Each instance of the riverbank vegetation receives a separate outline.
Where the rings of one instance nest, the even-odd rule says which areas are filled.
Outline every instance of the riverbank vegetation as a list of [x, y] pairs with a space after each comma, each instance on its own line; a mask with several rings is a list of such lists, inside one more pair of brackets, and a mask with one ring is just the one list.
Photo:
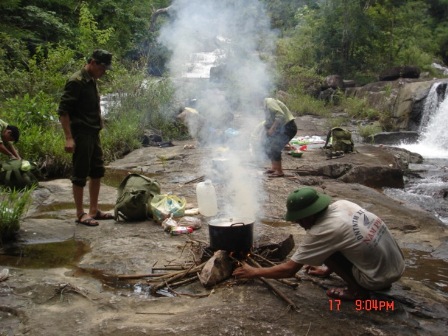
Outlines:
[[26, 189], [20, 190], [0, 188], [0, 245], [4, 242], [12, 239], [19, 229], [20, 225], [20, 221], [25, 214], [31, 203], [31, 195], [35, 188], [31, 187]]
[[[166, 140], [185, 136], [181, 128], [177, 127], [173, 117], [180, 104], [174, 100], [172, 83], [164, 75], [169, 52], [157, 43], [158, 29], [169, 16], [154, 14], [171, 5], [171, 1], [163, 0], [111, 0], [98, 2], [67, 0], [4, 0], [0, 4], [0, 118], [18, 126], [22, 133], [21, 140], [17, 145], [23, 157], [36, 162], [47, 177], [68, 176], [71, 158], [63, 150], [63, 134], [59, 125], [56, 110], [64, 84], [69, 75], [80, 68], [94, 48], [105, 48], [114, 54], [114, 69], [99, 82], [102, 95], [111, 94], [107, 108], [106, 127], [102, 133], [106, 159], [110, 161], [120, 157], [139, 146], [145, 129], [151, 129], [161, 133]], [[288, 93], [288, 105], [296, 114], [330, 115], [334, 105], [317, 100], [312, 90], [328, 74], [337, 74], [361, 85], [375, 79], [380, 71], [388, 67], [400, 65], [413, 65], [435, 77], [431, 63], [448, 64], [448, 2], [444, 0], [416, 1], [385, 1], [338, 0], [328, 1], [294, 0], [264, 0], [273, 26], [279, 34], [275, 58], [277, 66], [277, 89]], [[338, 108], [347, 112], [350, 117], [382, 121], [387, 118], [387, 111], [376, 111], [363, 101], [341, 95], [337, 102]]]

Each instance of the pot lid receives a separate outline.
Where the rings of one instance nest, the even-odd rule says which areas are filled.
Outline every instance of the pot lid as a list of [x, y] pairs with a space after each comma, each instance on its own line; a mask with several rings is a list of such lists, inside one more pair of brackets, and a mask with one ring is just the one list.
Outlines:
[[232, 225], [239, 224], [245, 224], [243, 225], [253, 224], [255, 220], [254, 219], [244, 218], [220, 218], [212, 220], [208, 224], [212, 226], [223, 227], [231, 227]]

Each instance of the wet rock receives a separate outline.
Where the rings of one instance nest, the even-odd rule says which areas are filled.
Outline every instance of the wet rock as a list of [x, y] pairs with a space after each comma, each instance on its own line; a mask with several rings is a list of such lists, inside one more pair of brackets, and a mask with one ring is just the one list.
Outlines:
[[401, 131], [399, 132], [383, 132], [371, 135], [367, 141], [370, 143], [379, 144], [389, 145], [400, 144], [401, 142], [412, 143], [418, 142], [419, 133], [415, 131]]
[[329, 88], [336, 89], [343, 89], [344, 87], [344, 82], [341, 76], [339, 75], [329, 75], [331, 76], [327, 76], [322, 84], [322, 90], [325, 90]]
[[351, 168], [352, 170], [352, 166], [351, 164], [343, 163], [336, 163], [334, 164], [330, 164], [321, 168], [319, 171], [321, 175], [326, 176], [333, 178], [338, 178], [342, 176], [347, 173]]
[[419, 78], [420, 74], [420, 70], [418, 67], [414, 66], [396, 66], [398, 67], [394, 67], [387, 69], [380, 73], [379, 78], [380, 81], [386, 81], [395, 80], [399, 78]]
[[446, 242], [442, 242], [431, 254], [434, 258], [441, 259], [447, 262], [448, 262], [448, 241], [444, 241]]
[[386, 187], [395, 188], [404, 188], [403, 172], [401, 169], [392, 167], [373, 167], [359, 166], [353, 168], [346, 174], [339, 178], [339, 180], [348, 183], [359, 183], [369, 187], [377, 189]]

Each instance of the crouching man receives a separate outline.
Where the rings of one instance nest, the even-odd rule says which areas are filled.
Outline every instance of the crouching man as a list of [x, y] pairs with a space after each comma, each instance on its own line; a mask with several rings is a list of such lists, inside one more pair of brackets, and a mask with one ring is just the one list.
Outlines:
[[264, 268], [254, 268], [245, 263], [234, 271], [233, 275], [239, 278], [253, 278], [257, 277], [276, 278], [282, 278], [293, 277], [305, 264], [308, 273], [315, 275], [328, 275], [333, 272], [342, 278], [348, 285], [344, 288], [332, 288], [327, 291], [328, 297], [344, 300], [368, 299], [370, 291], [390, 289], [391, 284], [400, 278], [404, 270], [404, 258], [402, 252], [383, 221], [378, 217], [362, 208], [356, 204], [346, 200], [341, 200], [331, 203], [331, 198], [309, 187], [305, 187], [295, 191], [288, 196], [286, 219], [297, 223], [307, 231], [304, 241], [289, 261], [272, 267]]

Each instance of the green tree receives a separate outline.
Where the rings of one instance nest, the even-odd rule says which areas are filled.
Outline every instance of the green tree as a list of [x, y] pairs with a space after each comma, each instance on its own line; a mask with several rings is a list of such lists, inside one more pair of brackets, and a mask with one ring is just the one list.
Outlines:
[[109, 40], [114, 32], [114, 28], [110, 27], [105, 29], [101, 29], [98, 27], [98, 23], [89, 9], [87, 2], [82, 2], [80, 7], [79, 22], [78, 50], [85, 55], [87, 55], [93, 50], [97, 48], [106, 48]]
[[[22, 0], [24, 1], [6, 0], [2, 0], [0, 7], [0, 30], [10, 36], [26, 42], [30, 50], [33, 50], [37, 45], [48, 42], [55, 42], [64, 39], [68, 39], [73, 36], [70, 26], [70, 21], [63, 15], [65, 6], [60, 1], [58, 6], [48, 7], [42, 6], [42, 1]], [[45, 1], [47, 4], [49, 1]]]
[[448, 0], [429, 0], [428, 3], [430, 5], [429, 10], [430, 15], [433, 19], [433, 23], [434, 39], [438, 47], [437, 56], [440, 57], [445, 64], [448, 65], [448, 24], [447, 20], [448, 16]]
[[[291, 65], [314, 69], [318, 73], [324, 75], [335, 73], [347, 77], [366, 77], [371, 79], [386, 66], [405, 65], [415, 65], [428, 70], [437, 52], [437, 42], [433, 37], [433, 21], [429, 13], [428, 4], [419, 0], [411, 1], [389, 0], [378, 1], [356, 0], [334, 0], [330, 1], [321, 1], [318, 6], [311, 7], [305, 6], [296, 11], [297, 26], [290, 38], [280, 42], [281, 57], [286, 56], [281, 62], [283, 68]], [[444, 39], [446, 30], [442, 29], [439, 35], [439, 45]]]
[[387, 0], [379, 2], [368, 8], [367, 15], [376, 38], [372, 41], [371, 50], [381, 57], [378, 61], [387, 66], [392, 66], [406, 64], [419, 66], [427, 69], [433, 60], [432, 57], [436, 53], [437, 45], [434, 41], [431, 30], [432, 20], [428, 13], [429, 7], [424, 1], [405, 1]]

